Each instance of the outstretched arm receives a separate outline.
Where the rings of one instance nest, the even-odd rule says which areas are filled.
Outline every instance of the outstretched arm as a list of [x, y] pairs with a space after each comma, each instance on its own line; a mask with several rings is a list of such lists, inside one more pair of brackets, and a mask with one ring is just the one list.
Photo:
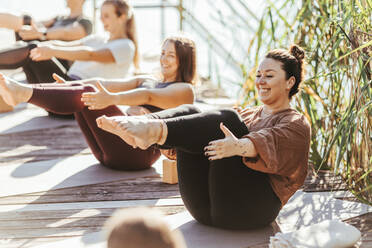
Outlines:
[[54, 57], [75, 61], [75, 60], [88, 61], [94, 61], [104, 63], [114, 63], [115, 59], [110, 49], [94, 49], [90, 47], [86, 46], [61, 47], [48, 44], [46, 44], [39, 47], [32, 49], [30, 53], [31, 60], [38, 61], [48, 60]]
[[127, 92], [112, 93], [105, 89], [103, 85], [98, 84], [98, 92], [92, 93], [84, 93], [81, 100], [91, 109], [101, 109], [111, 105], [122, 105], [135, 106], [147, 104], [164, 109], [172, 108], [184, 104], [191, 104], [194, 100], [194, 93], [190, 84], [184, 83], [176, 83], [165, 88], [157, 89], [149, 89], [141, 88], [125, 91]]
[[[121, 92], [131, 90], [136, 88], [142, 84], [145, 80], [154, 80], [152, 77], [148, 76], [134, 76], [136, 77], [131, 77], [123, 79], [113, 79], [93, 78], [74, 81], [74, 83], [92, 84], [93, 85], [97, 87], [98, 87], [98, 83], [101, 83], [110, 93]], [[70, 83], [61, 77], [54, 73], [53, 76], [57, 83]]]
[[0, 27], [2, 28], [6, 28], [11, 29], [15, 31], [17, 31], [21, 29], [23, 24], [23, 20], [22, 16], [15, 15], [10, 13], [0, 13]]
[[41, 29], [34, 26], [26, 26], [22, 27], [19, 31], [19, 35], [21, 36], [23, 40], [31, 40], [35, 39], [46, 40], [60, 40], [69, 41], [81, 39], [87, 35], [84, 28], [78, 23], [73, 23], [73, 24], [66, 26], [45, 29]]
[[91, 33], [91, 23], [87, 20], [83, 19], [79, 21], [76, 21], [70, 24], [65, 26], [61, 26], [53, 27], [53, 25], [57, 19], [53, 17], [53, 19], [39, 23], [29, 26], [24, 26], [19, 30], [19, 34], [23, 40], [31, 40], [35, 39], [44, 40], [61, 40], [68, 41], [77, 40], [82, 38]]

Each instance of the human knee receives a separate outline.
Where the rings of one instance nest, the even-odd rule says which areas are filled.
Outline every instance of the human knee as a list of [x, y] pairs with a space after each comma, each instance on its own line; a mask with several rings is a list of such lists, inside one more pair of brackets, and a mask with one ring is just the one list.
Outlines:
[[[246, 134], [247, 130], [247, 129], [243, 121], [240, 116], [235, 110], [231, 109], [222, 109], [220, 110], [221, 116], [221, 122], [223, 122], [225, 126], [226, 126], [230, 129], [239, 130], [239, 134], [241, 130], [243, 133], [242, 135]], [[231, 130], [229, 131], [234, 131], [232, 130]]]
[[222, 117], [227, 120], [237, 120], [241, 121], [241, 119], [239, 115], [234, 109], [224, 108], [225, 109], [221, 109], [220, 112]]
[[179, 231], [172, 231], [168, 225], [163, 219], [161, 214], [154, 210], [143, 208], [138, 208], [134, 209], [124, 209], [117, 212], [108, 220], [105, 226], [105, 230], [107, 234], [107, 248], [138, 248], [142, 247], [155, 248], [182, 248], [186, 247], [182, 235]]
[[85, 92], [96, 92], [96, 88], [94, 86], [90, 85], [85, 85], [84, 83], [84, 85], [80, 83], [76, 83], [76, 84], [81, 85], [83, 85], [84, 91]]

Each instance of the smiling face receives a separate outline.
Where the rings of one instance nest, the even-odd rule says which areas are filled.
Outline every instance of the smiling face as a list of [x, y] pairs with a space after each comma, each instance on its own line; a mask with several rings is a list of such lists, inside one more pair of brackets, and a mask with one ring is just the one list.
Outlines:
[[161, 71], [163, 75], [165, 83], [166, 82], [176, 81], [178, 74], [178, 68], [179, 62], [177, 57], [176, 50], [174, 43], [170, 41], [166, 41], [163, 46], [160, 59]]
[[270, 58], [265, 58], [260, 64], [256, 74], [256, 80], [255, 82], [258, 93], [259, 99], [266, 105], [280, 106], [282, 105], [289, 104], [289, 92], [294, 83], [294, 77], [292, 77], [287, 80], [285, 71], [281, 68], [282, 64], [281, 62]]
[[101, 8], [101, 20], [103, 24], [105, 30], [111, 33], [112, 34], [114, 34], [118, 32], [118, 30], [123, 30], [123, 27], [126, 22], [126, 16], [124, 15], [119, 16], [117, 15], [115, 7], [111, 4], [103, 4]]

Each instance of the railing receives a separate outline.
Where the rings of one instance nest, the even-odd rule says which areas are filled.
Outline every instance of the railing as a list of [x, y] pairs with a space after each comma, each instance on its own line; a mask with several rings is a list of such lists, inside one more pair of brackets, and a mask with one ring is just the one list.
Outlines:
[[[174, 4], [170, 3], [166, 0], [161, 0], [161, 4], [141, 4], [143, 5], [137, 4], [132, 4], [133, 8], [138, 9], [149, 9], [160, 8], [161, 10], [161, 18], [160, 22], [161, 26], [161, 40], [165, 40], [165, 15], [164, 10], [167, 8], [174, 8], [178, 10], [179, 14], [179, 30], [181, 31], [183, 30], [184, 12], [183, 4], [183, 0], [178, 0], [178, 4]], [[93, 6], [93, 26], [95, 30], [96, 24], [96, 19], [97, 15], [96, 13], [99, 8], [97, 6], [97, 0], [92, 0]]]

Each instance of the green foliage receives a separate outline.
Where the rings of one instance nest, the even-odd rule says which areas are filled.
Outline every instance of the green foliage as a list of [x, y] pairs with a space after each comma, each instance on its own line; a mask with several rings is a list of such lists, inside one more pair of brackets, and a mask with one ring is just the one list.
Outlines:
[[352, 191], [360, 200], [372, 204], [372, 118], [371, 75], [372, 65], [371, 61], [372, 53], [372, 0], [352, 0], [348, 1], [336, 0], [305, 0], [299, 1], [287, 0], [273, 3], [269, 1], [261, 18], [255, 17], [258, 28], [250, 41], [244, 41], [247, 46], [247, 57], [241, 62], [242, 74], [242, 87], [241, 102], [242, 106], [258, 104], [257, 96], [254, 88], [255, 71], [260, 59], [268, 50], [281, 47], [286, 48], [292, 43], [298, 44], [304, 48], [307, 54], [307, 75], [300, 92], [295, 100], [295, 107], [307, 117], [312, 127], [310, 161], [317, 169], [331, 169], [343, 176]]

